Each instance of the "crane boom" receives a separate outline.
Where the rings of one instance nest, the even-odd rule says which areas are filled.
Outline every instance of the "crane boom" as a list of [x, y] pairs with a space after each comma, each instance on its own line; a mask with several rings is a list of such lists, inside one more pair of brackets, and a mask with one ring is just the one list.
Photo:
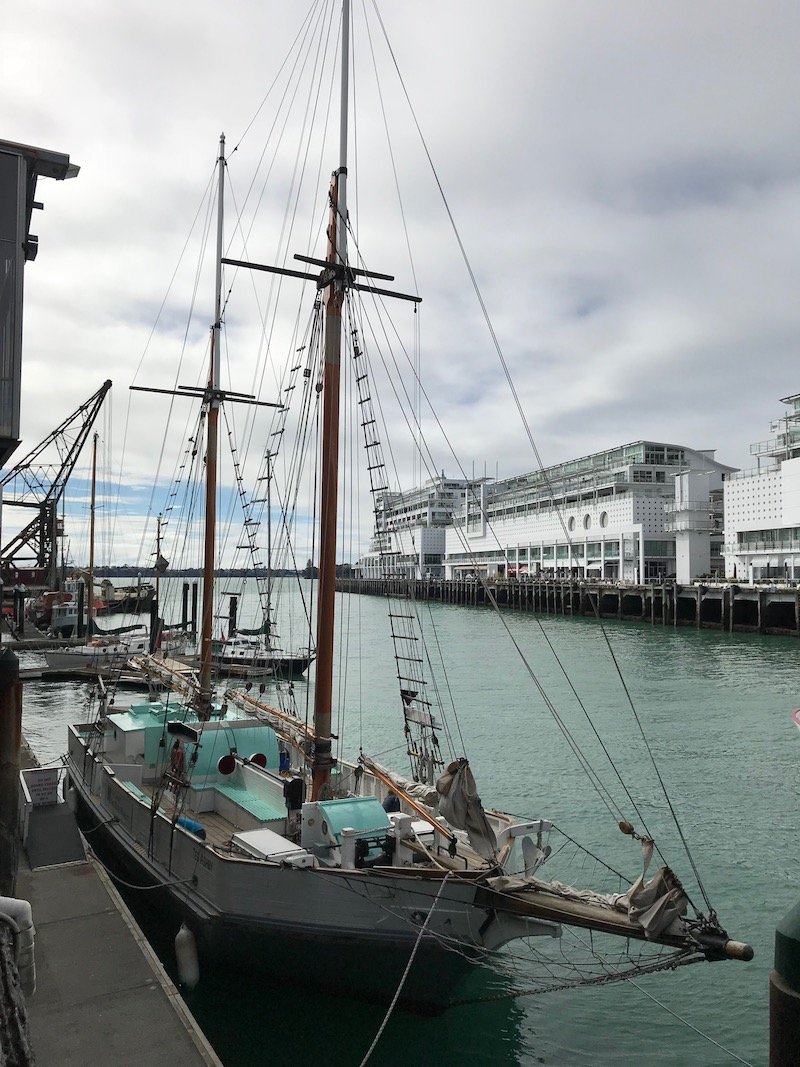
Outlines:
[[[41, 572], [37, 584], [55, 585], [55, 573], [58, 556], [57, 539], [59, 535], [57, 515], [58, 506], [82, 449], [91, 431], [104, 400], [112, 385], [111, 380], [106, 380], [96, 392], [65, 419], [11, 469], [0, 477], [4, 507], [24, 507], [36, 509], [36, 516], [0, 550], [0, 557], [3, 581], [8, 585], [16, 581], [14, 571], [26, 572], [25, 581], [31, 583], [31, 571]], [[46, 459], [54, 447], [58, 457], [56, 461]]]

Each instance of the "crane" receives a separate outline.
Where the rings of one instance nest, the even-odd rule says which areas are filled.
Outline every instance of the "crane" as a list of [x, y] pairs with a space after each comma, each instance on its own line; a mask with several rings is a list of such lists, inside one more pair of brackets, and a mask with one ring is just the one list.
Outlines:
[[[14, 467], [0, 477], [3, 507], [25, 507], [36, 511], [35, 517], [0, 550], [0, 573], [5, 584], [14, 584], [19, 573], [27, 584], [55, 586], [56, 568], [58, 559], [57, 540], [64, 533], [57, 516], [58, 506], [76, 462], [112, 383], [107, 379], [100, 388], [71, 414]], [[59, 458], [57, 462], [47, 461], [46, 453], [54, 445]]]

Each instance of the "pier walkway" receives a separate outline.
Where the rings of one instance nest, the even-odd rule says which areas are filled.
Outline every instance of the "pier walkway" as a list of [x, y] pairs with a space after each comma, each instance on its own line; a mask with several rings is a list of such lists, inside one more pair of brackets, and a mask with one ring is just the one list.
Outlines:
[[572, 579], [488, 578], [467, 580], [437, 579], [337, 579], [337, 590], [341, 592], [386, 596], [472, 606], [490, 606], [493, 600], [502, 608], [541, 614], [578, 616], [646, 622], [653, 625], [690, 626], [728, 631], [786, 635], [800, 637], [800, 588], [791, 584], [739, 585], [735, 583], [697, 582], [684, 586], [677, 583], [634, 584]]
[[31, 1041], [38, 1067], [113, 1065], [117, 1067], [146, 1067], [167, 1064], [171, 1067], [223, 1067], [101, 865], [86, 854], [72, 814], [66, 803], [40, 808], [41, 820], [37, 828], [31, 826], [25, 850], [21, 850], [15, 896], [30, 901], [36, 930], [35, 951], [37, 989], [26, 1002]]

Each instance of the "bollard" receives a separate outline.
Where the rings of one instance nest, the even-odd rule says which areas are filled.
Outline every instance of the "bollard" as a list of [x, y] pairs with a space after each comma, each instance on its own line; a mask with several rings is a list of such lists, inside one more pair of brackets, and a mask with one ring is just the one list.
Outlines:
[[776, 929], [775, 944], [775, 967], [769, 978], [770, 1008], [770, 1067], [786, 1067], [800, 1063], [800, 903], [781, 920]]

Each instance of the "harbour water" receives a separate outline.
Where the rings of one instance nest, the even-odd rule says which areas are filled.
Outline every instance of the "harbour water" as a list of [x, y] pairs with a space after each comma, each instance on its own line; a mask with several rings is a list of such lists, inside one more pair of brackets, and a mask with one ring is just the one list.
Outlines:
[[[711, 902], [731, 936], [754, 944], [754, 962], [702, 964], [625, 983], [510, 1000], [481, 1001], [498, 992], [498, 983], [477, 972], [459, 992], [476, 1000], [436, 1018], [422, 1018], [396, 1009], [370, 1061], [377, 1064], [425, 1064], [456, 1058], [460, 1064], [536, 1064], [566, 1065], [767, 1063], [769, 975], [776, 922], [800, 899], [796, 819], [800, 739], [788, 715], [798, 701], [800, 643], [792, 639], [610, 622], [605, 625], [613, 660], [601, 627], [589, 620], [505, 613], [504, 618], [550, 698], [597, 762], [580, 709], [553, 655], [554, 650], [616, 760], [668, 861], [679, 871], [694, 896], [696, 887], [615, 668], [616, 658]], [[422, 616], [446, 659], [463, 738], [484, 802], [524, 816], [547, 817], [587, 847], [600, 848], [608, 838], [609, 818], [534, 687], [502, 626], [489, 609], [430, 604]], [[205, 974], [188, 1003], [227, 1067], [274, 1063], [360, 1064], [382, 1022], [387, 1009], [284, 984], [276, 957], [274, 982], [256, 987], [229, 974]], [[337, 607], [350, 635], [341, 655], [349, 661], [347, 676], [340, 670], [338, 700], [354, 711], [343, 728], [345, 753], [356, 754], [359, 746], [402, 771], [406, 766], [392, 651], [386, 628], [386, 603], [379, 598], [339, 595]], [[83, 716], [89, 690], [83, 684], [30, 684], [24, 692], [24, 731], [41, 761], [57, 760], [65, 746], [66, 724]], [[170, 937], [146, 912], [143, 920], [172, 972]], [[287, 595], [281, 609], [294, 619], [292, 641], [299, 643], [298, 605]], [[299, 712], [314, 684], [312, 680], [294, 685]], [[331, 985], [346, 992], [347, 974], [329, 976]], [[23, 665], [40, 662], [32, 652], [19, 657]], [[629, 845], [627, 869], [637, 864]]]

